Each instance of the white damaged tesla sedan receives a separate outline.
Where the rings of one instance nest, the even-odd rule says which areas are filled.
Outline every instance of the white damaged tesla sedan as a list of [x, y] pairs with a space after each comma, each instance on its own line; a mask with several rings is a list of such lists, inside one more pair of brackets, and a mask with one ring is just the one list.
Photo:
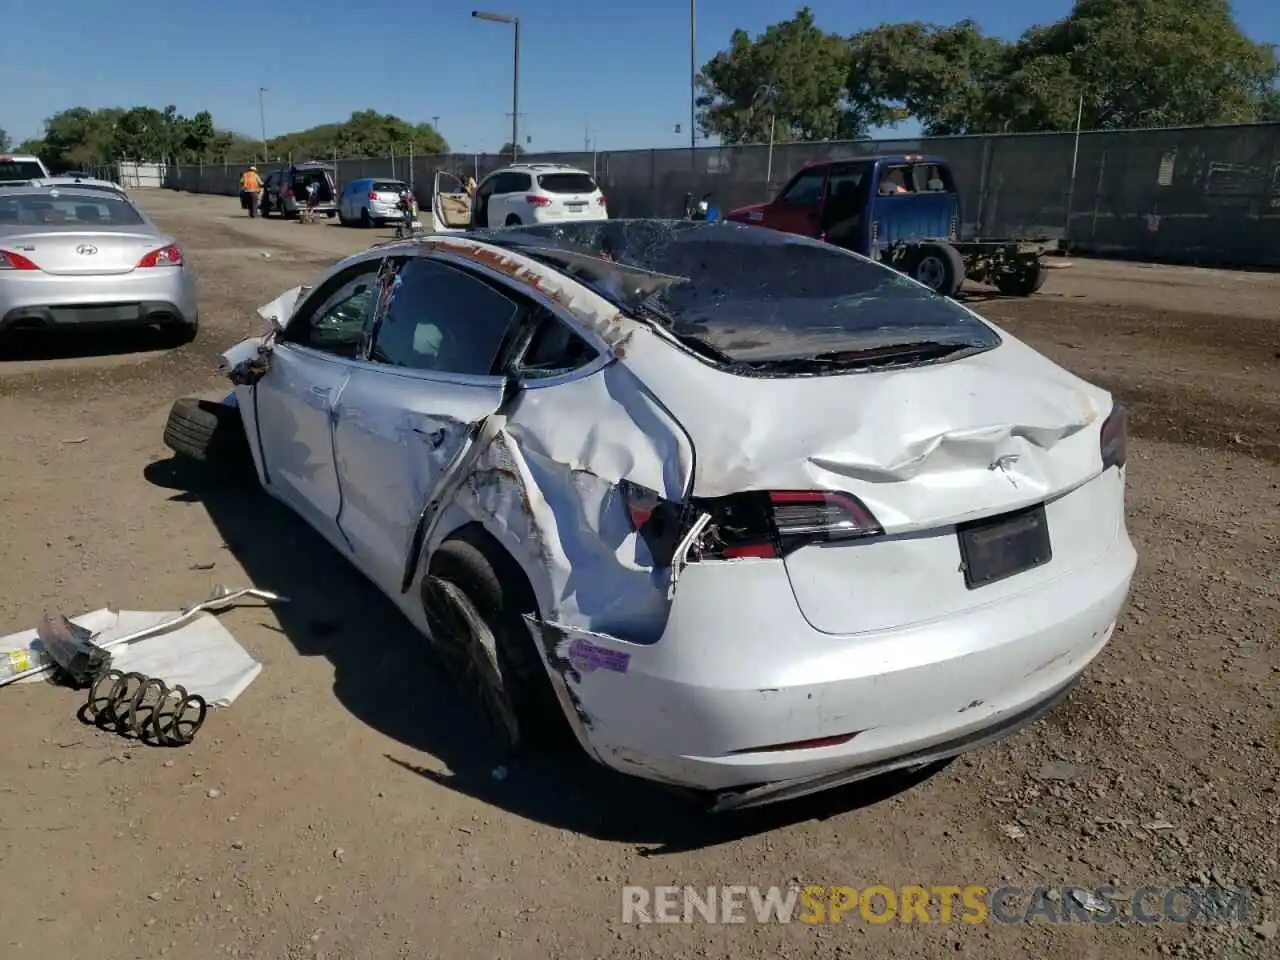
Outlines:
[[879, 264], [816, 241], [735, 224], [626, 220], [418, 238], [377, 247], [341, 261], [312, 287], [292, 289], [261, 311], [273, 330], [230, 349], [222, 361], [236, 391], [226, 405], [177, 401], [165, 437], [175, 451], [200, 457], [247, 448], [261, 485], [320, 532], [430, 637], [455, 680], [476, 695], [509, 743], [528, 742], [566, 724], [589, 755], [619, 771], [708, 794], [718, 810], [757, 805], [956, 755], [1006, 736], [1058, 705], [1110, 638], [1137, 563], [1124, 521], [1126, 414], [1106, 391], [1086, 383], [962, 306]]

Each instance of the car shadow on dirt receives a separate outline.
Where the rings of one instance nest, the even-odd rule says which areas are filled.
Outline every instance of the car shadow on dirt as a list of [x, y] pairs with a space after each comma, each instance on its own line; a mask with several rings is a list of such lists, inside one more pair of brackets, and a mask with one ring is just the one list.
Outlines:
[[432, 755], [439, 764], [429, 768], [407, 751], [385, 755], [389, 765], [534, 821], [601, 839], [640, 845], [642, 855], [677, 853], [730, 842], [807, 820], [825, 819], [883, 801], [921, 782], [940, 769], [884, 776], [798, 800], [735, 813], [710, 814], [704, 800], [613, 772], [591, 761], [575, 747], [534, 757], [504, 756], [487, 733], [479, 708], [449, 690], [424, 638], [381, 593], [302, 520], [263, 493], [255, 484], [224, 480], [179, 457], [150, 463], [143, 472], [151, 484], [173, 491], [171, 501], [203, 504], [224, 542], [255, 586], [288, 596], [292, 602], [273, 608], [282, 631], [301, 656], [325, 656], [334, 668], [334, 695], [354, 716], [409, 749]]
[[156, 329], [144, 327], [95, 332], [75, 331], [48, 333], [34, 330], [13, 332], [0, 339], [0, 363], [46, 360], [82, 359], [151, 352], [176, 348], [173, 334]]

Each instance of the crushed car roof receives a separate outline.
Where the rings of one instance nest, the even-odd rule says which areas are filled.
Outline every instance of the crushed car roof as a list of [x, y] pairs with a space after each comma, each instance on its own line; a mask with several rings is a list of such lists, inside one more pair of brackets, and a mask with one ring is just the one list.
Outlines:
[[475, 232], [476, 240], [519, 253], [563, 272], [635, 316], [658, 323], [686, 342], [693, 341], [725, 362], [747, 365], [920, 341], [986, 349], [1001, 343], [995, 331], [965, 308], [895, 271], [817, 240], [730, 222], [639, 219], [577, 222]]

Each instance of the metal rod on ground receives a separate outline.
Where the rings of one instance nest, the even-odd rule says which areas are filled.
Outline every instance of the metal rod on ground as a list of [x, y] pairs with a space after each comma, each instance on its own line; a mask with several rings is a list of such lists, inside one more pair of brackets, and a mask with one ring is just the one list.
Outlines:
[[409, 143], [408, 162], [409, 171], [408, 176], [408, 182], [411, 192], [414, 187], [414, 145], [411, 139]]
[[397, 179], [396, 170], [396, 161], [394, 147], [393, 144], [390, 148], [391, 179]]
[[1069, 246], [1071, 223], [1074, 201], [1078, 164], [1083, 112], [1084, 93], [1080, 94], [1078, 106], [1076, 129], [1075, 129], [1070, 181], [1067, 200], [1063, 242], [1065, 247]]

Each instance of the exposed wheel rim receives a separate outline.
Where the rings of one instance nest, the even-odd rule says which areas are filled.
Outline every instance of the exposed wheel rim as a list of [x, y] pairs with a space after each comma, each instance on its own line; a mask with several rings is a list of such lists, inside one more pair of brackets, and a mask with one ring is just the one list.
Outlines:
[[915, 272], [915, 279], [934, 290], [938, 290], [944, 285], [946, 278], [946, 267], [941, 258], [934, 255], [926, 255], [919, 260]]
[[476, 699], [494, 728], [508, 748], [516, 748], [521, 742], [520, 729], [510, 694], [504, 683], [498, 659], [496, 638], [465, 593], [448, 581], [429, 577], [428, 588], [432, 601], [427, 610], [434, 641], [441, 654], [446, 673], [458, 688]]

